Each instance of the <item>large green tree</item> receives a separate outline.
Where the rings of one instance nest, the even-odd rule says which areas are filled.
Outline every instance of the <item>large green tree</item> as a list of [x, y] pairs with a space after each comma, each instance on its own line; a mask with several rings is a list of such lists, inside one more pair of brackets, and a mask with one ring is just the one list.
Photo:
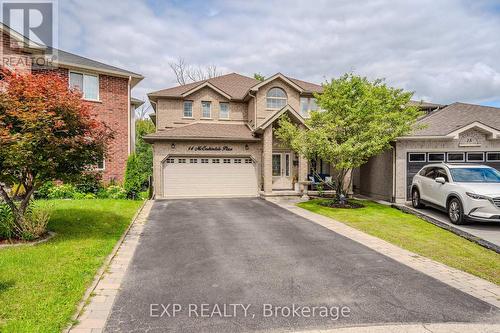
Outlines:
[[286, 117], [282, 117], [279, 122], [279, 127], [276, 131], [277, 137], [309, 160], [320, 159], [329, 163], [336, 169], [335, 180], [335, 188], [338, 197], [345, 195], [350, 184], [345, 184], [346, 177], [351, 170], [359, 167], [368, 161], [370, 157], [377, 155], [389, 148], [391, 143], [398, 137], [408, 134], [415, 126], [415, 122], [421, 114], [418, 107], [408, 104], [413, 93], [387, 86], [381, 79], [371, 81], [366, 78], [351, 74], [346, 74], [341, 77], [325, 83], [321, 94], [314, 94], [321, 111], [313, 112], [307, 121], [308, 129], [302, 129], [295, 125]]

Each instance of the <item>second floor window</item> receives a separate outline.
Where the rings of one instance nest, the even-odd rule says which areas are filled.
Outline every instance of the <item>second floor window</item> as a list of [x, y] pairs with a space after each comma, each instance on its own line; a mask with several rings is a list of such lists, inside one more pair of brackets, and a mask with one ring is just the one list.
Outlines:
[[192, 101], [184, 101], [183, 116], [184, 117], [188, 118], [192, 118], [193, 116], [192, 105]]
[[271, 88], [267, 93], [267, 109], [280, 109], [284, 107], [287, 103], [287, 97], [285, 92], [283, 89], [275, 87], [276, 88]]
[[71, 88], [75, 88], [81, 91], [84, 99], [98, 101], [99, 99], [99, 77], [96, 75], [92, 75], [73, 72], [69, 72], [69, 84]]
[[224, 119], [229, 119], [229, 103], [220, 103], [220, 107], [219, 118]]
[[202, 118], [211, 118], [211, 102], [207, 102], [205, 101], [201, 103], [202, 105]]
[[300, 99], [300, 103], [301, 115], [306, 118], [309, 117], [311, 111], [318, 111], [319, 109], [315, 98], [311, 97], [301, 97]]

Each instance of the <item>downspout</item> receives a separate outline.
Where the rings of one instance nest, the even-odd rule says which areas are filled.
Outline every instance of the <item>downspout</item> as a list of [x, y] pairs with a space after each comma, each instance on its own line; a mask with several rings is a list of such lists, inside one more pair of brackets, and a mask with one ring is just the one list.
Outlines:
[[396, 150], [397, 145], [395, 141], [394, 143], [393, 146], [393, 152], [392, 179], [393, 177], [392, 182], [393, 187], [392, 192], [392, 202], [394, 203], [396, 200], [396, 179], [397, 181], [396, 172], [396, 159], [397, 155]]
[[132, 154], [131, 153], [131, 128], [132, 124], [131, 123], [133, 118], [131, 112], [131, 82], [132, 78], [133, 77], [129, 76], [128, 83], [128, 129], [128, 135], [127, 133], [128, 141], [128, 155]]
[[254, 100], [254, 121], [253, 128], [256, 128], [257, 126], [257, 104], [256, 95], [252, 95], [252, 91], [249, 91], [249, 96], [251, 96]]

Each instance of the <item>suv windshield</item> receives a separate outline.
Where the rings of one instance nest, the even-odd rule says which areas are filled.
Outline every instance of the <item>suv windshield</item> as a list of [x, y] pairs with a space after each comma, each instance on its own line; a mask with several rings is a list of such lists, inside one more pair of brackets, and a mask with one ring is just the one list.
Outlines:
[[450, 168], [450, 170], [452, 177], [455, 182], [463, 182], [486, 183], [500, 183], [500, 172], [492, 168]]

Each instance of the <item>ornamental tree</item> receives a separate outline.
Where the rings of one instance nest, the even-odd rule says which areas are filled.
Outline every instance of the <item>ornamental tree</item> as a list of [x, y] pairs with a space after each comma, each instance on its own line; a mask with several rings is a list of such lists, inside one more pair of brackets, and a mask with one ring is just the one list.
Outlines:
[[[111, 131], [92, 114], [90, 105], [82, 101], [80, 92], [68, 89], [67, 81], [56, 74], [26, 74], [4, 73], [0, 91], [0, 195], [12, 211], [16, 228], [22, 227], [23, 218], [33, 194], [42, 183], [51, 180], [70, 180], [88, 170], [90, 166], [95, 165], [105, 155], [107, 143], [112, 137]], [[19, 189], [21, 184], [24, 190], [21, 196], [16, 190], [9, 193], [8, 188]]]
[[366, 78], [350, 74], [346, 74], [338, 79], [333, 79], [323, 85], [323, 93], [314, 95], [321, 111], [311, 113], [311, 117], [307, 121], [308, 129], [302, 129], [295, 125], [286, 116], [280, 119], [276, 135], [282, 141], [307, 159], [313, 160], [318, 158], [330, 163], [336, 171], [334, 184], [338, 200], [350, 188], [350, 184], [345, 184], [346, 177], [352, 169], [357, 168], [367, 162], [370, 157], [377, 155], [389, 148], [391, 144], [396, 138], [410, 133], [415, 126], [416, 121], [421, 114], [417, 106], [411, 106], [409, 102], [413, 93], [390, 87], [385, 84], [383, 80], [370, 81]]

